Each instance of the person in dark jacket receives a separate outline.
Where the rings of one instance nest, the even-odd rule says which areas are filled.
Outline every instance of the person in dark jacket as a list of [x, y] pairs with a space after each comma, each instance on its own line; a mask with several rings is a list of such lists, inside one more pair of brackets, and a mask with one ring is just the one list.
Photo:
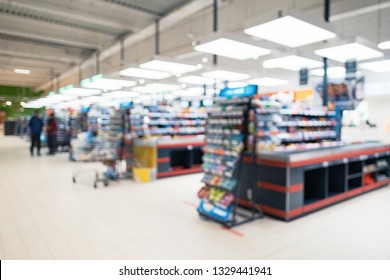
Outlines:
[[47, 122], [46, 130], [47, 134], [48, 143], [49, 153], [50, 155], [54, 155], [56, 151], [56, 144], [58, 127], [57, 122], [55, 116], [55, 112], [51, 113]]
[[31, 143], [30, 152], [32, 157], [34, 153], [34, 148], [36, 145], [37, 149], [37, 155], [40, 156], [41, 143], [41, 139], [40, 138], [43, 128], [43, 121], [40, 116], [40, 111], [36, 109], [34, 116], [30, 119], [29, 126], [31, 134]]

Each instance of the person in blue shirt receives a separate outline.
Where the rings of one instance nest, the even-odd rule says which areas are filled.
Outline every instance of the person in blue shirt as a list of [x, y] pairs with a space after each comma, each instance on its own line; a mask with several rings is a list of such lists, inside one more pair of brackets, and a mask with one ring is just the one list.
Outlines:
[[40, 116], [40, 111], [36, 110], [32, 118], [30, 119], [29, 124], [30, 131], [31, 135], [31, 141], [30, 152], [32, 157], [34, 154], [34, 148], [36, 145], [37, 149], [37, 155], [39, 156], [41, 155], [40, 151], [41, 147], [41, 138], [40, 138], [43, 128], [43, 121]]

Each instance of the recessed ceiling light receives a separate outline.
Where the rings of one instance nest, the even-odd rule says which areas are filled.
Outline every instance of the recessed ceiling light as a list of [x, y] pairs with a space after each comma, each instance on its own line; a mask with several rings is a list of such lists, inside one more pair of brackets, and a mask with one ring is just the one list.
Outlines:
[[8, 106], [11, 106], [12, 104], [12, 102], [10, 101], [6, 101], [6, 103], [4, 103]]
[[390, 49], [390, 41], [386, 41], [379, 43], [378, 46], [380, 49]]
[[314, 51], [315, 54], [324, 57], [341, 62], [345, 62], [350, 59], [354, 59], [358, 61], [363, 60], [369, 59], [376, 58], [383, 56], [384, 54], [374, 49], [364, 45], [360, 43], [354, 42], [356, 43], [351, 43], [334, 47], [327, 48], [321, 49]]
[[291, 56], [287, 56], [273, 59], [267, 60], [263, 62], [263, 67], [268, 68], [280, 68], [288, 70], [297, 71], [298, 71], [302, 68], [313, 68], [322, 67], [323, 63], [322, 62], [294, 55], [289, 55]]
[[324, 23], [308, 17], [307, 15], [296, 10], [291, 9], [286, 11], [280, 10], [275, 10], [250, 20], [246, 24], [246, 29], [243, 31], [247, 34], [293, 48], [329, 39], [336, 37], [336, 34], [331, 30], [330, 26]]
[[206, 72], [201, 75], [208, 78], [211, 78], [223, 81], [231, 81], [242, 80], [250, 78], [250, 75], [242, 73], [229, 71], [221, 70], [216, 70], [214, 71]]
[[248, 83], [266, 87], [274, 87], [278, 86], [287, 85], [289, 82], [286, 80], [274, 78], [266, 77], [261, 77], [263, 78], [258, 78], [249, 80]]
[[14, 72], [18, 74], [31, 74], [31, 70], [25, 69], [14, 69]]
[[214, 79], [206, 78], [207, 77], [196, 76], [190, 75], [192, 76], [185, 76], [178, 79], [178, 82], [183, 83], [191, 84], [206, 85], [211, 85], [215, 83]]
[[146, 69], [161, 71], [172, 73], [172, 74], [185, 73], [186, 73], [198, 70], [197, 69], [196, 65], [192, 65], [183, 63], [167, 61], [159, 59], [155, 59], [148, 62], [141, 64], [140, 65], [141, 68]]
[[[346, 71], [344, 67], [338, 66], [336, 67], [331, 67], [327, 69], [327, 74], [329, 78], [344, 78], [346, 75]], [[310, 71], [310, 75], [311, 74], [318, 76], [324, 76], [324, 69], [320, 68], [322, 69], [314, 69]]]
[[358, 64], [360, 65], [358, 66], [364, 69], [379, 73], [390, 72], [390, 59], [388, 60], [384, 60], [372, 62]]
[[171, 75], [170, 73], [166, 72], [151, 70], [136, 68], [129, 68], [124, 70], [120, 71], [120, 75], [125, 76], [140, 78], [156, 80], [164, 79], [170, 77]]
[[263, 56], [272, 52], [270, 50], [253, 45], [231, 39], [225, 38], [219, 38], [196, 46], [194, 49], [198, 51], [213, 54], [231, 58], [241, 60], [243, 60], [255, 57]]

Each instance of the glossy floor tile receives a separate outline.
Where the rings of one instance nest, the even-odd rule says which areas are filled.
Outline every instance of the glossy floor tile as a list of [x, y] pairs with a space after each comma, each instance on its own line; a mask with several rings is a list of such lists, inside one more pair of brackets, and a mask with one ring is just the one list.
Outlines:
[[[101, 186], [95, 190], [92, 185], [95, 171], [103, 168], [100, 163], [74, 163], [69, 161], [66, 153], [54, 156], [30, 157], [26, 141], [16, 137], [0, 137], [0, 259], [390, 259], [390, 218], [390, 188], [386, 187], [325, 209], [288, 223], [266, 217], [260, 220], [235, 228], [235, 232], [224, 230], [219, 225], [200, 219], [195, 209], [198, 200], [196, 194], [200, 186], [201, 175], [197, 174], [165, 179], [143, 184], [130, 181], [113, 182], [108, 188]], [[78, 183], [72, 184], [72, 174], [78, 174]]]

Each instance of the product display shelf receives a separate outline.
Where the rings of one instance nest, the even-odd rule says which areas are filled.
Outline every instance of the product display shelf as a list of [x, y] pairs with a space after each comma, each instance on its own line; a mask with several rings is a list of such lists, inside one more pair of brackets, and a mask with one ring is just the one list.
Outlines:
[[202, 181], [205, 185], [197, 194], [201, 200], [197, 209], [199, 214], [204, 217], [222, 224], [227, 227], [233, 227], [256, 219], [262, 216], [260, 208], [256, 206], [247, 211], [238, 207], [238, 199], [241, 189], [241, 183], [239, 179], [242, 172], [241, 158], [243, 153], [246, 148], [247, 128], [248, 121], [247, 114], [251, 100], [250, 98], [234, 98], [230, 99], [222, 98], [215, 99], [214, 107], [208, 111], [209, 117], [206, 132], [206, 145], [204, 149], [203, 162], [202, 167], [204, 174]]
[[328, 111], [327, 109], [319, 108], [312, 109], [300, 110], [284, 109], [280, 110], [281, 120], [277, 125], [280, 131], [279, 136], [281, 144], [288, 145], [286, 144], [318, 142], [327, 140], [330, 141], [335, 141], [337, 138], [337, 133], [336, 126], [337, 128], [336, 115], [334, 111]]
[[57, 149], [61, 150], [62, 151], [68, 151], [70, 147], [71, 133], [71, 123], [72, 119], [69, 114], [68, 112], [61, 112], [61, 114], [56, 114], [56, 119], [58, 128], [57, 131], [57, 139], [56, 143], [57, 145]]
[[206, 122], [207, 114], [202, 112], [194, 113], [190, 113], [170, 111], [164, 108], [150, 108], [140, 113], [135, 113], [132, 119], [133, 124], [132, 129], [134, 133], [140, 136], [186, 136], [203, 135]]
[[[249, 154], [243, 161], [248, 165], [256, 166], [255, 174], [257, 185], [254, 194], [254, 200], [266, 214], [288, 221], [336, 203], [390, 184], [390, 146], [377, 142], [368, 142], [357, 144], [347, 144], [331, 147], [296, 151], [272, 152], [261, 152], [254, 162]], [[243, 194], [240, 198], [240, 205], [253, 206]]]
[[165, 106], [153, 106], [142, 110], [138, 109], [132, 111], [131, 118], [131, 133], [133, 137], [149, 139], [147, 138], [153, 138], [157, 140], [156, 148], [157, 148], [156, 158], [157, 166], [157, 178], [161, 178], [194, 173], [201, 172], [202, 154], [202, 148], [204, 145], [204, 135], [207, 113], [201, 111], [193, 112], [191, 108], [186, 111], [177, 111]]

